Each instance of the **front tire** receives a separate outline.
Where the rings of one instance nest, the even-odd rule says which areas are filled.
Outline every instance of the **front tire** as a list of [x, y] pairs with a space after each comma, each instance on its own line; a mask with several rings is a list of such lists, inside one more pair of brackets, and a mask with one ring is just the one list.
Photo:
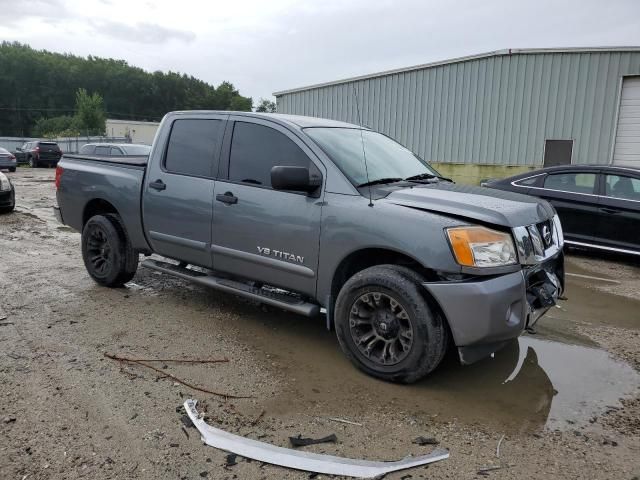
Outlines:
[[413, 383], [434, 370], [442, 360], [447, 347], [448, 331], [441, 316], [430, 307], [420, 285], [421, 277], [415, 272], [392, 265], [381, 265], [368, 268], [356, 274], [345, 283], [338, 296], [335, 309], [336, 332], [342, 350], [354, 365], [369, 375], [388, 381], [404, 383]]
[[32, 168], [37, 168], [38, 166], [38, 164], [36, 160], [32, 157], [30, 157], [29, 160], [29, 166]]
[[11, 172], [16, 172], [16, 167], [10, 167], [9, 170]]
[[89, 219], [83, 228], [81, 245], [83, 258], [87, 271], [94, 281], [101, 285], [109, 287], [120, 287], [132, 279], [136, 272], [138, 264], [138, 254], [132, 247], [119, 216], [115, 214], [108, 214], [104, 215], [97, 215]]

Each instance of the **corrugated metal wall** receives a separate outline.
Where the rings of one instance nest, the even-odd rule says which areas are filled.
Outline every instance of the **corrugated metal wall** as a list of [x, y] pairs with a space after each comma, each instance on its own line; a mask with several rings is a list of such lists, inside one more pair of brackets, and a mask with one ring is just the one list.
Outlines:
[[586, 53], [525, 53], [496, 56], [448, 64], [279, 95], [277, 99], [277, 112], [321, 117], [357, 123], [356, 91], [363, 124], [391, 136], [429, 161], [502, 165], [542, 165], [545, 139], [574, 139], [573, 163], [608, 163], [610, 159], [622, 75], [640, 74], [640, 52], [591, 52]]

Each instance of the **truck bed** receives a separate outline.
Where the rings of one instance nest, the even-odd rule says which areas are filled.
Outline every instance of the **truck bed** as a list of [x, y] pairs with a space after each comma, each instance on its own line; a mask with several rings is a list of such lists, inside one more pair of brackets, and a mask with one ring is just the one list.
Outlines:
[[83, 161], [91, 161], [104, 163], [126, 165], [142, 167], [146, 167], [148, 160], [148, 156], [101, 156], [89, 155], [69, 154], [65, 154], [64, 158]]
[[148, 156], [129, 156], [113, 157], [64, 154], [58, 165], [64, 170], [57, 194], [58, 203], [64, 223], [81, 232], [84, 222], [94, 208], [99, 205], [110, 204], [120, 213], [134, 248], [140, 250], [148, 250], [149, 246], [143, 231], [141, 205], [141, 196]]

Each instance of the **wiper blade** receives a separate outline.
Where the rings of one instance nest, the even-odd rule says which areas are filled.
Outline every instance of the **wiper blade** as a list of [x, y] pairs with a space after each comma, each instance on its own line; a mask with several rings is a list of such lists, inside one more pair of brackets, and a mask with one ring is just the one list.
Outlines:
[[405, 178], [404, 180], [409, 181], [417, 181], [424, 180], [437, 179], [446, 181], [453, 182], [453, 180], [449, 178], [429, 173], [423, 173]]
[[398, 182], [404, 180], [401, 178], [382, 178], [378, 179], [367, 182], [357, 185], [357, 189], [358, 188], [375, 185], [380, 184], [384, 184]]
[[423, 173], [408, 177], [404, 180], [410, 181], [415, 180], [423, 180], [428, 179], [439, 178], [435, 175], [430, 173]]

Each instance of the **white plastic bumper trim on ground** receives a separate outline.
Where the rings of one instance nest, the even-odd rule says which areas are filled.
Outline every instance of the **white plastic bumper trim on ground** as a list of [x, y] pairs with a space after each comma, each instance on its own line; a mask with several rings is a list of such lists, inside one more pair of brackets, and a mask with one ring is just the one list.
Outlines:
[[185, 401], [184, 406], [189, 417], [201, 434], [204, 443], [210, 446], [234, 453], [241, 456], [268, 463], [285, 467], [312, 472], [363, 478], [374, 478], [392, 472], [423, 465], [449, 458], [449, 452], [444, 449], [436, 449], [428, 455], [414, 457], [410, 456], [398, 461], [372, 461], [352, 459], [293, 450], [277, 446], [232, 434], [209, 425], [202, 419], [196, 408], [197, 400], [190, 399]]

